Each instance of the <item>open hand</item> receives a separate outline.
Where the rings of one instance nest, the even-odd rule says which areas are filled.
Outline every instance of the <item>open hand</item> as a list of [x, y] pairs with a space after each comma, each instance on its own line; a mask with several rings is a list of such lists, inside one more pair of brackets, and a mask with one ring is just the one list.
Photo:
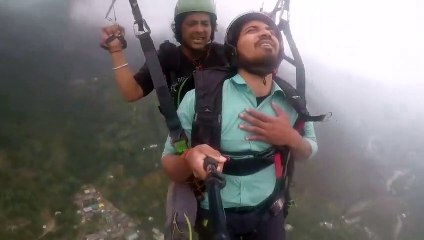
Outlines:
[[245, 121], [246, 121], [246, 124], [242, 124], [238, 127], [253, 134], [248, 136], [246, 140], [253, 141], [263, 141], [268, 143], [272, 145], [281, 146], [290, 146], [300, 135], [293, 129], [287, 116], [280, 107], [273, 103], [272, 102], [272, 107], [276, 115], [274, 116], [269, 116], [263, 113], [257, 111], [253, 109], [247, 109], [246, 112], [241, 113], [239, 117]]

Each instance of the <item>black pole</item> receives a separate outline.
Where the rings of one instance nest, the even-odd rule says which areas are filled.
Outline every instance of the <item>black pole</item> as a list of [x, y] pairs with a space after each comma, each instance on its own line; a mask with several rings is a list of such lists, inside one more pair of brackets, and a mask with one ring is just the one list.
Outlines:
[[220, 193], [221, 189], [225, 186], [225, 180], [221, 173], [217, 169], [217, 165], [215, 160], [209, 157], [205, 159], [204, 168], [207, 173], [207, 177], [205, 183], [208, 195], [209, 205], [209, 212], [211, 217], [211, 221], [213, 232], [214, 230], [213, 240], [229, 240], [230, 238], [227, 230], [225, 212], [223, 207]]

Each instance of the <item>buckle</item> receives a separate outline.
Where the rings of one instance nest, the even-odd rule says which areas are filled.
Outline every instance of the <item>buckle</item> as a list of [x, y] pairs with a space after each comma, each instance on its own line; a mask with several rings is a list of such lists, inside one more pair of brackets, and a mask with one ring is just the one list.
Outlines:
[[175, 149], [177, 154], [181, 154], [188, 148], [187, 143], [185, 139], [183, 139], [173, 142], [173, 145]]
[[133, 24], [133, 28], [134, 34], [138, 37], [139, 37], [145, 34], [150, 34], [151, 32], [151, 30], [149, 26], [144, 18], [141, 19], [141, 20], [137, 22], [137, 21]]
[[273, 216], [277, 216], [281, 211], [284, 207], [284, 200], [281, 198], [279, 198], [271, 205], [270, 210], [273, 215]]

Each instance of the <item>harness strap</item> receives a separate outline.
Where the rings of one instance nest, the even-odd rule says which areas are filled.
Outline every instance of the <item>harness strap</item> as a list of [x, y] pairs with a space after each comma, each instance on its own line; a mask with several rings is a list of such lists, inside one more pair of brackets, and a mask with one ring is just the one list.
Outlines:
[[[284, 158], [288, 159], [286, 158], [289, 156], [289, 152], [284, 150], [278, 150], [273, 156], [275, 166], [280, 169], [279, 174], [276, 170], [276, 176], [277, 176], [274, 189], [272, 193], [264, 200], [256, 206], [246, 206], [242, 207], [226, 208], [225, 210], [229, 212], [240, 213], [248, 213], [254, 211], [259, 215], [266, 213], [271, 208], [275, 208], [276, 200], [281, 197], [283, 193], [282, 190], [284, 185], [285, 179], [283, 176], [284, 168], [283, 169]], [[277, 167], [277, 163], [279, 166]]]
[[[292, 182], [293, 175], [295, 170], [295, 164], [294, 160], [291, 155], [289, 155], [286, 162], [286, 167], [284, 176], [284, 180], [281, 191], [284, 199], [284, 202], [282, 210], [284, 211], [284, 216], [285, 218], [288, 214], [289, 208], [295, 204], [294, 200], [291, 197], [290, 189]], [[313, 118], [321, 119], [322, 116], [325, 117], [325, 115], [315, 116], [306, 115], [309, 119], [305, 117], [305, 115], [299, 114], [299, 115], [294, 125], [294, 128], [299, 134], [303, 136], [304, 134], [304, 126], [306, 121], [304, 119], [309, 120]]]
[[161, 113], [165, 116], [166, 124], [170, 132], [170, 136], [173, 144], [178, 154], [180, 154], [187, 149], [187, 141], [179, 119], [165, 78], [159, 60], [153, 41], [150, 35], [150, 29], [146, 22], [142, 16], [138, 5], [137, 0], [129, 0], [135, 21], [135, 25], [139, 26], [136, 35], [140, 42], [152, 80], [154, 86], [156, 91], [160, 106], [159, 106]]
[[[289, 187], [294, 169], [294, 162], [287, 147], [280, 147], [274, 146], [275, 152], [260, 161], [251, 157], [239, 160], [234, 159], [227, 162], [224, 166], [224, 173], [231, 175], [243, 175], [243, 173], [251, 174], [273, 164], [275, 165], [275, 172], [276, 180], [273, 192], [264, 200], [256, 206], [248, 206], [224, 209], [228, 212], [241, 213], [246, 213], [254, 211], [261, 214], [266, 214], [270, 213], [277, 214], [283, 209], [286, 217], [287, 210], [291, 205], [292, 201], [290, 197]], [[194, 145], [202, 143], [207, 143], [216, 149], [220, 149], [222, 87], [224, 80], [229, 76], [225, 73], [230, 70], [223, 68], [214, 68], [195, 72], [194, 77], [196, 88], [196, 113], [194, 118], [192, 134], [192, 142]], [[320, 121], [325, 119], [326, 115], [311, 116], [306, 108], [306, 103], [303, 97], [287, 82], [277, 77], [275, 81], [283, 91], [287, 100], [297, 113], [298, 116], [293, 127], [302, 135], [305, 121]], [[247, 153], [239, 153], [240, 156]], [[202, 194], [197, 195], [202, 197]]]
[[274, 156], [275, 171], [276, 179], [278, 179], [282, 178], [283, 173], [282, 164], [281, 153], [279, 152], [277, 152]]
[[243, 152], [234, 154], [234, 153], [223, 152], [222, 154], [227, 157], [228, 161], [224, 164], [223, 173], [229, 175], [240, 176], [244, 176], [253, 174], [273, 164], [274, 162], [274, 157], [276, 152], [274, 148], [270, 148], [266, 150], [261, 152]]
[[[270, 218], [277, 215], [278, 215], [282, 210], [285, 218], [288, 214], [288, 209], [295, 204], [290, 195], [290, 186], [294, 169], [294, 160], [291, 155], [289, 149], [286, 147], [278, 147], [278, 151], [274, 155], [274, 161], [276, 178], [276, 182], [274, 190], [272, 194], [266, 199], [262, 203], [255, 207], [246, 208], [242, 209], [230, 209], [230, 211], [256, 211], [259, 216], [265, 221]], [[302, 117], [299, 116], [294, 125], [294, 127], [302, 136], [305, 122]]]

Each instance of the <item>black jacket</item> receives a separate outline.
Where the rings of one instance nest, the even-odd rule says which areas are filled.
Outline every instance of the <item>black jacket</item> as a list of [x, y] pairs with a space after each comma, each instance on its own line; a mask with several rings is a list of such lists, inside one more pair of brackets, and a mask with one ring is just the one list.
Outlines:
[[[210, 43], [208, 52], [205, 57], [201, 62], [197, 63], [194, 62], [182, 53], [181, 46], [177, 47], [171, 43], [167, 42], [162, 44], [158, 52], [159, 59], [174, 101], [175, 107], [179, 104], [186, 92], [194, 88], [194, 82], [190, 77], [195, 70], [201, 68], [207, 68], [219, 66], [225, 66], [227, 63], [224, 52], [224, 47], [222, 44], [214, 43]], [[141, 87], [143, 89], [144, 95], [148, 95], [154, 88], [150, 74], [146, 64], [144, 64], [142, 68], [135, 74], [134, 78]]]

